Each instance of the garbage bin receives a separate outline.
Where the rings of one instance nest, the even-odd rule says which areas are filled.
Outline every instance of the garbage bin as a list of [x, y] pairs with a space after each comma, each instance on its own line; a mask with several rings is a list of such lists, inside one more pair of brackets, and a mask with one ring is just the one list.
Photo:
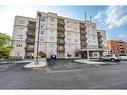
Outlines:
[[50, 61], [51, 59], [51, 64], [55, 64], [56, 62], [56, 55], [51, 55]]
[[56, 60], [56, 55], [51, 55], [51, 59], [53, 60]]

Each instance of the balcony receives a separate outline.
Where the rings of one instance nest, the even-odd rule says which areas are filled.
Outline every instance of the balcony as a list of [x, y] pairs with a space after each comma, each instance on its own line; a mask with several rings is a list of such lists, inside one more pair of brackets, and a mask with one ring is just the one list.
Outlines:
[[80, 31], [80, 34], [86, 35], [88, 33], [85, 31]]
[[27, 38], [26, 40], [26, 44], [34, 44], [35, 40], [33, 39], [31, 39]]
[[102, 36], [102, 34], [98, 32], [98, 38], [101, 38]]
[[57, 44], [59, 44], [64, 45], [65, 43], [66, 42], [62, 39], [57, 39]]
[[59, 38], [65, 38], [65, 37], [64, 33], [58, 33], [57, 36]]
[[65, 22], [63, 21], [58, 21], [57, 24], [59, 26], [65, 26]]
[[82, 35], [81, 35], [80, 39], [83, 41], [86, 41], [87, 39], [87, 37]]
[[99, 40], [98, 38], [98, 42], [101, 43], [104, 41], [100, 38]]
[[97, 45], [100, 47], [98, 48], [103, 48], [103, 45], [101, 44]]
[[27, 31], [26, 34], [27, 36], [31, 37], [35, 37], [35, 32]]
[[80, 23], [80, 30], [86, 30], [86, 27], [84, 23]]
[[35, 49], [27, 46], [25, 48], [26, 51], [30, 51], [33, 52], [34, 50]]
[[62, 27], [58, 27], [57, 30], [59, 32], [64, 32], [66, 30]]
[[57, 25], [60, 26], [65, 26], [65, 24], [64, 19], [59, 19], [58, 17], [57, 21]]
[[82, 49], [87, 47], [87, 43], [83, 41], [81, 41], [81, 47]]
[[27, 24], [28, 31], [29, 30], [35, 31], [36, 27], [36, 23], [35, 25], [33, 24]]
[[64, 52], [65, 50], [65, 48], [57, 48], [57, 51], [60, 52]]

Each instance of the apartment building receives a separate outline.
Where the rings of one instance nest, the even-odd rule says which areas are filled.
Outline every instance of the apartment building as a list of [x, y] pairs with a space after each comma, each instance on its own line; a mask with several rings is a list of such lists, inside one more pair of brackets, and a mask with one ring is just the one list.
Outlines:
[[[37, 12], [37, 19], [28, 18], [26, 17], [16, 16], [15, 19], [13, 35], [13, 40], [12, 45], [13, 47], [11, 51], [10, 56], [20, 56], [23, 58], [33, 58], [37, 56], [37, 51], [38, 50], [38, 52], [41, 51], [45, 52], [47, 56], [49, 59], [52, 54], [57, 56], [57, 58], [84, 58], [88, 59], [93, 58], [99, 58], [102, 54], [103, 56], [103, 52], [107, 50], [106, 43], [106, 32], [103, 30], [98, 30], [96, 27], [96, 23], [94, 23], [90, 21], [82, 21], [69, 18], [65, 17], [59, 16], [55, 13], [48, 12], [48, 13], [41, 12]], [[18, 35], [22, 35], [23, 37], [22, 39], [18, 40], [16, 40], [20, 38], [19, 37]], [[39, 45], [38, 49], [37, 48], [37, 44], [39, 38]], [[22, 31], [23, 33], [20, 32], [20, 28], [22, 28]], [[24, 21], [24, 25], [20, 24]], [[22, 46], [17, 46], [17, 44], [19, 44]]]
[[10, 57], [16, 57], [24, 59], [25, 58], [33, 58], [34, 52], [35, 35], [36, 27], [36, 19], [27, 17], [19, 16], [15, 16], [15, 20], [13, 29], [12, 42], [12, 48], [10, 53]]
[[120, 40], [121, 41], [113, 40], [109, 40], [108, 39], [107, 44], [109, 51], [110, 54], [116, 54], [127, 53], [127, 42]]

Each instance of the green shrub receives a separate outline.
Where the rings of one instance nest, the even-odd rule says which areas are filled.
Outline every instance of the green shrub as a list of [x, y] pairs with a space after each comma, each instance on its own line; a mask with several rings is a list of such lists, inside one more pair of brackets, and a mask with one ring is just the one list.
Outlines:
[[46, 54], [42, 51], [39, 51], [39, 56], [42, 58], [46, 58]]

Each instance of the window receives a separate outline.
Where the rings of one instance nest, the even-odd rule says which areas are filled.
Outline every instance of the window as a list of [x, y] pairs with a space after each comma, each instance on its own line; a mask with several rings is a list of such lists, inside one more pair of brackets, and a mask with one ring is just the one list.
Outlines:
[[17, 56], [19, 56], [19, 53], [17, 53]]
[[50, 37], [50, 40], [53, 41], [54, 39], [54, 37]]
[[72, 55], [69, 51], [67, 54], [67, 57], [71, 57]]
[[67, 33], [68, 36], [71, 36], [71, 33]]
[[44, 30], [41, 30], [40, 33], [42, 36], [44, 34]]
[[45, 41], [44, 40], [44, 39], [40, 39], [40, 43]]
[[72, 22], [68, 20], [67, 23], [68, 24]]
[[79, 57], [79, 53], [75, 53], [75, 57]]
[[69, 39], [67, 39], [70, 44], [71, 40], [70, 37]]
[[54, 48], [54, 44], [49, 44], [49, 48]]
[[68, 45], [68, 48], [70, 48], [70, 45]]
[[54, 30], [52, 29], [50, 29], [50, 34], [53, 35], [54, 34]]
[[55, 18], [54, 17], [50, 17], [50, 21], [53, 22], [55, 21]]
[[43, 26], [41, 26], [40, 33], [42, 36], [44, 33], [44, 31]]
[[45, 24], [44, 23], [40, 23], [40, 27], [43, 28], [45, 27]]
[[23, 39], [23, 35], [18, 35], [19, 40], [20, 39]]
[[97, 54], [94, 54], [94, 56], [97, 56]]
[[45, 17], [41, 17], [41, 21], [44, 22], [45, 22]]
[[75, 39], [75, 43], [79, 42], [78, 41], [78, 39]]
[[18, 28], [19, 32], [22, 32], [24, 28], [19, 28], [19, 30]]
[[75, 21], [74, 24], [78, 24], [79, 23]]
[[18, 51], [16, 51], [16, 56], [20, 56], [22, 52]]
[[19, 47], [22, 47], [22, 44], [18, 44], [15, 46]]
[[50, 24], [50, 28], [53, 29], [54, 25], [55, 24]]
[[54, 32], [52, 31], [50, 31], [50, 33], [52, 36]]
[[21, 24], [24, 24], [26, 22], [24, 21], [20, 21]]

